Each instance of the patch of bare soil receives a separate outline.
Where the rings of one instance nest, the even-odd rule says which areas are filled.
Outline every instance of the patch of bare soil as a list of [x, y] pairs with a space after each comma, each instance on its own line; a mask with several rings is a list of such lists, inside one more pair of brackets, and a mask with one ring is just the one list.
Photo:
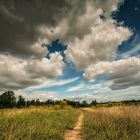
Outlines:
[[81, 129], [82, 129], [83, 121], [83, 114], [82, 112], [78, 118], [78, 120], [73, 130], [67, 130], [64, 136], [64, 140], [82, 140]]
[[82, 110], [90, 112], [95, 112], [95, 109], [89, 108], [83, 108]]

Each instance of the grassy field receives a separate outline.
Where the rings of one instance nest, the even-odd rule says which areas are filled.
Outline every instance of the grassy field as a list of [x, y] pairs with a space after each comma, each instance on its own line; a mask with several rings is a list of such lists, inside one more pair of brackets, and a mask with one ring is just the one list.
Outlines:
[[140, 106], [122, 106], [120, 107], [101, 108], [94, 109], [92, 112], [85, 112], [84, 122], [83, 131], [82, 133], [85, 140], [140, 140]]
[[42, 107], [44, 108], [38, 108], [18, 109], [9, 109], [0, 110], [0, 140], [62, 140], [63, 138], [64, 133], [66, 129], [72, 129], [80, 112], [79, 111], [75, 109], [67, 110], [60, 110], [58, 111], [54, 110], [50, 110], [46, 108]]
[[[6, 109], [0, 110], [0, 140], [63, 140], [65, 131], [68, 129], [72, 129], [76, 123], [78, 117], [81, 112], [80, 109], [74, 109], [62, 110], [49, 107], [31, 107], [33, 108], [15, 109]], [[85, 140], [140, 140], [140, 106], [119, 106], [117, 107], [105, 107], [90, 109], [88, 111], [84, 111], [84, 120], [82, 130], [82, 135]]]

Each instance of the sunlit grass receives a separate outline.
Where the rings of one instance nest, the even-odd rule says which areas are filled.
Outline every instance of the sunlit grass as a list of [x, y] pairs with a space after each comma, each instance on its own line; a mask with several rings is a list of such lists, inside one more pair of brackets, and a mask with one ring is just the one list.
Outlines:
[[77, 118], [79, 114], [79, 111], [74, 109], [68, 110], [57, 110], [59, 111], [49, 109], [44, 107], [40, 107], [41, 108], [16, 109], [10, 109], [0, 110], [0, 140], [59, 140], [63, 139], [63, 136], [66, 129], [72, 129]]
[[140, 106], [121, 106], [119, 107], [101, 108], [96, 109], [95, 108], [93, 112], [86, 112], [85, 115], [84, 121], [83, 132], [82, 132], [85, 139], [86, 140], [139, 140], [140, 138]]

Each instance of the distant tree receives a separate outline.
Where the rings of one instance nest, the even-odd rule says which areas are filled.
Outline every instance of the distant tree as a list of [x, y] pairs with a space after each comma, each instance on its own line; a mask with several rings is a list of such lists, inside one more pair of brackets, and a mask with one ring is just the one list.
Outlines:
[[81, 105], [79, 101], [75, 101], [74, 103], [74, 107], [79, 108], [77, 107], [81, 107]]
[[35, 105], [36, 103], [37, 102], [33, 99], [33, 101], [32, 99], [30, 103], [32, 104], [30, 105]]
[[0, 108], [10, 108], [15, 107], [16, 103], [16, 99], [15, 95], [13, 91], [7, 91], [5, 92], [0, 95]]
[[85, 101], [84, 100], [81, 104], [82, 107], [88, 107], [88, 103]]
[[67, 104], [72, 106], [73, 107], [77, 108], [81, 106], [80, 102], [78, 101], [73, 101], [67, 100]]
[[91, 101], [90, 106], [96, 106], [97, 102], [98, 101], [95, 100]]
[[18, 98], [17, 104], [17, 108], [19, 108], [26, 107], [26, 103], [25, 98], [21, 97], [23, 96], [21, 94]]
[[35, 105], [39, 106], [37, 105], [41, 105], [41, 103], [39, 99], [36, 99], [35, 104]]
[[58, 105], [59, 105], [61, 101], [59, 100], [57, 100], [53, 102], [53, 104]]
[[[45, 101], [45, 105], [46, 105], [50, 106], [55, 104], [55, 102], [54, 101], [49, 99], [50, 100]], [[59, 101], [58, 100], [58, 102], [59, 102]], [[57, 105], [57, 102], [56, 103]]]
[[26, 106], [29, 107], [31, 106], [31, 101], [27, 100], [26, 102]]
[[105, 104], [107, 105], [105, 106], [109, 107], [113, 106], [113, 103], [111, 102], [109, 102]]
[[63, 101], [60, 102], [60, 107], [61, 109], [65, 109], [67, 106], [67, 102], [63, 100]]

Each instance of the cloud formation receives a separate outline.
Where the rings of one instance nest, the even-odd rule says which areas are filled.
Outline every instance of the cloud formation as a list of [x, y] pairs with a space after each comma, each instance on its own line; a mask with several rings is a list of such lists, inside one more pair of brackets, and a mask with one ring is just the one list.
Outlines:
[[80, 84], [76, 86], [72, 87], [71, 87], [66, 91], [68, 92], [73, 92], [82, 90], [86, 89], [86, 85], [83, 83]]
[[28, 60], [28, 61], [14, 57], [10, 55], [0, 55], [0, 68], [1, 66], [0, 73], [0, 78], [1, 76], [0, 84], [0, 88], [3, 89], [17, 89], [24, 88], [29, 86], [41, 84], [42, 83], [49, 78], [51, 78], [59, 76], [63, 73], [62, 72], [64, 65], [62, 58], [60, 54], [56, 52], [57, 53], [51, 54], [50, 59], [44, 58], [40, 60], [34, 59], [36, 60]]
[[100, 18], [97, 22], [97, 24], [91, 29], [91, 33], [86, 35], [81, 39], [77, 39], [77, 37], [75, 40], [71, 45], [66, 52], [67, 57], [80, 69], [84, 69], [90, 66], [91, 65], [101, 61], [112, 61], [115, 56], [117, 47], [124, 41], [128, 39], [131, 35], [132, 33], [126, 28], [119, 26], [115, 25], [118, 24], [113, 20], [102, 21]]
[[132, 86], [136, 86], [140, 85], [140, 58], [134, 57], [130, 58], [129, 58], [116, 61], [110, 62], [101, 62], [97, 64], [93, 65], [90, 65], [85, 71], [85, 77], [88, 79], [92, 79], [96, 80], [96, 78], [100, 75], [104, 75], [104, 74], [108, 76], [108, 81], [109, 79], [108, 85], [110, 88], [114, 90], [127, 88]]
[[39, 90], [44, 88], [57, 87], [55, 86], [59, 87], [64, 86], [73, 82], [77, 81], [79, 78], [80, 77], [74, 77], [76, 78], [62, 79], [57, 80], [59, 79], [50, 79], [45, 82], [44, 83], [37, 86], [36, 84], [36, 86], [32, 86], [26, 89], [26, 90], [30, 91]]
[[31, 93], [25, 92], [19, 90], [15, 92], [17, 93], [15, 94], [17, 98], [20, 94], [21, 95], [27, 100], [38, 99], [41, 101], [45, 101], [50, 99], [54, 100], [58, 100], [59, 99], [58, 94], [57, 92], [49, 92], [51, 91], [47, 92], [29, 92]]
[[[20, 56], [24, 56], [28, 57], [33, 56], [38, 58], [43, 57], [46, 50], [45, 49], [40, 47], [42, 42], [46, 40], [47, 36], [43, 36], [37, 31], [37, 27], [41, 25], [45, 25], [49, 28], [50, 28], [56, 25], [58, 21], [59, 20], [63, 17], [70, 6], [69, 2], [62, 0], [61, 4], [58, 0], [51, 0], [53, 1], [47, 0], [31, 0], [29, 1], [23, 0], [19, 2], [18, 0], [11, 0], [7, 1], [3, 0], [0, 3], [0, 33], [0, 45], [1, 43], [0, 50], [1, 52], [13, 54]], [[36, 46], [36, 44], [37, 43], [40, 45]], [[41, 44], [40, 42], [41, 39]]]
[[136, 100], [140, 98], [139, 91], [139, 87], [130, 87], [132, 88], [117, 90], [113, 90], [113, 91], [108, 88], [106, 91], [95, 93], [83, 93], [75, 95], [68, 96], [67, 99], [72, 100], [84, 101], [85, 100], [89, 102], [94, 101], [92, 100], [97, 100], [99, 102], [115, 101], [131, 100], [133, 99]]
[[[40, 47], [44, 43], [50, 43], [54, 40], [59, 38], [64, 43], [68, 44], [68, 48], [65, 52], [66, 59], [71, 62], [79, 69], [85, 71], [85, 76], [90, 79], [100, 74], [95, 65], [99, 63], [103, 70], [102, 74], [108, 74], [113, 83], [110, 87], [113, 89], [124, 88], [138, 84], [139, 79], [133, 78], [129, 78], [124, 74], [122, 77], [128, 78], [127, 80], [133, 80], [127, 83], [123, 78], [118, 82], [118, 78], [114, 78], [112, 74], [111, 77], [105, 67], [104, 70], [104, 63], [111, 67], [109, 70], [114, 71], [114, 75], [119, 75], [120, 71], [114, 70], [120, 62], [118, 61], [112, 63], [116, 54], [117, 47], [129, 38], [133, 33], [128, 28], [118, 24], [111, 15], [117, 10], [120, 4], [122, 4], [122, 0], [82, 0], [60, 0], [49, 0], [32, 0], [28, 1], [24, 0], [20, 1], [16, 0], [11, 0], [7, 1], [3, 0], [0, 3], [0, 53], [0, 78], [1, 76], [0, 87], [5, 89], [10, 88], [17, 89], [24, 88], [29, 86], [41, 84], [49, 78], [60, 76], [62, 74], [64, 65], [63, 58], [59, 53], [55, 52], [50, 55], [50, 59], [44, 58], [49, 52], [46, 48]], [[133, 70], [134, 73], [139, 70]], [[120, 81], [121, 85], [118, 85]]]

